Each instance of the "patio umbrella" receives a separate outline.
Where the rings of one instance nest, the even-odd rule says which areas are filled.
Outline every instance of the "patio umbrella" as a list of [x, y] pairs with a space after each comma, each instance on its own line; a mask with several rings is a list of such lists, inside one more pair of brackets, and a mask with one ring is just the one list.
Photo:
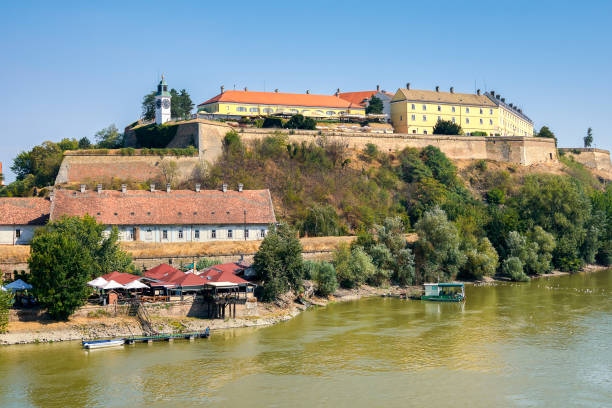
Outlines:
[[4, 286], [0, 286], [0, 290], [3, 291], [7, 291], [7, 290]]
[[27, 290], [32, 289], [32, 285], [28, 284], [22, 280], [20, 279], [19, 279], [7, 285], [6, 284], [5, 289], [13, 291]]
[[87, 282], [87, 285], [91, 286], [95, 288], [101, 288], [109, 282], [104, 279], [105, 278], [99, 277], [91, 281]]
[[123, 287], [126, 289], [139, 289], [148, 288], [149, 286], [137, 280], [133, 280], [135, 281], [130, 282]]
[[117, 289], [124, 289], [125, 287], [117, 282], [113, 280], [109, 280], [106, 285], [105, 285], [100, 288], [106, 290]]

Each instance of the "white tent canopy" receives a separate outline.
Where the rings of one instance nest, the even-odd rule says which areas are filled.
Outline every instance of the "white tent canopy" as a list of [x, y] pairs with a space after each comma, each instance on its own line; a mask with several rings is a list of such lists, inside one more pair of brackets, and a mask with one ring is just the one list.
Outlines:
[[126, 289], [140, 289], [147, 288], [149, 287], [145, 284], [137, 280], [133, 280], [135, 281], [130, 282], [123, 287]]
[[89, 282], [86, 284], [95, 288], [101, 288], [109, 282], [104, 279], [105, 278], [99, 277]]
[[100, 288], [106, 290], [117, 289], [121, 289], [125, 288], [124, 286], [113, 280], [109, 280], [106, 285], [105, 285]]
[[20, 279], [19, 279], [9, 284], [5, 285], [5, 289], [13, 291], [26, 290], [32, 289], [32, 285], [28, 284], [22, 280]]

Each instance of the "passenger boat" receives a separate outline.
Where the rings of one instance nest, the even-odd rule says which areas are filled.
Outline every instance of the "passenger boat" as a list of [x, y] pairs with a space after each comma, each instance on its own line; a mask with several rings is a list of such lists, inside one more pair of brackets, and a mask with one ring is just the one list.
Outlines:
[[82, 341], [83, 348], [90, 349], [96, 349], [101, 348], [121, 346], [125, 343], [125, 339], [111, 339], [107, 340], [86, 341]]
[[463, 283], [424, 283], [425, 294], [421, 296], [421, 300], [448, 302], [460, 302], [465, 300], [465, 292]]

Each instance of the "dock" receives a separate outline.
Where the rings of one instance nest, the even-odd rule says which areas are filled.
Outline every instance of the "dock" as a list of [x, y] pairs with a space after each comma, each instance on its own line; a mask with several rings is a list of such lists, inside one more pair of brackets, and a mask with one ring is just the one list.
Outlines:
[[125, 344], [146, 343], [151, 343], [157, 341], [172, 341], [176, 339], [185, 339], [192, 340], [196, 338], [207, 338], [210, 336], [210, 332], [208, 328], [202, 332], [180, 333], [172, 334], [157, 334], [146, 336], [136, 336], [124, 338]]

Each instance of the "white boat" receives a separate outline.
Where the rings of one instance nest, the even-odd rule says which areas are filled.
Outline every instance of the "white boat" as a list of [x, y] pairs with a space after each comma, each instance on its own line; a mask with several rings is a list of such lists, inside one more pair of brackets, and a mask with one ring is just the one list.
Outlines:
[[124, 345], [125, 341], [124, 339], [113, 339], [109, 340], [86, 341], [82, 341], [83, 348], [90, 349], [94, 349], [110, 347], [114, 347]]

